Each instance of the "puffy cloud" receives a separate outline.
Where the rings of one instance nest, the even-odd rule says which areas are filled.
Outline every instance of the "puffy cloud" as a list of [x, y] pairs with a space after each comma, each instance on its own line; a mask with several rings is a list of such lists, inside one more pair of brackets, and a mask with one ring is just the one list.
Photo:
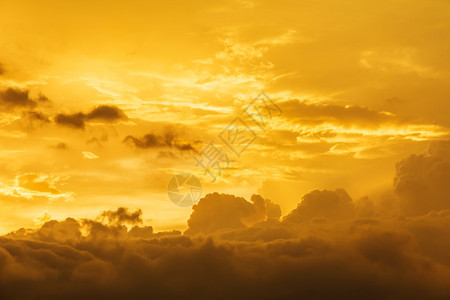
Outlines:
[[439, 157], [448, 161], [450, 161], [450, 141], [448, 140], [442, 140], [438, 141], [430, 141], [427, 148], [426, 153], [429, 156]]
[[[378, 209], [366, 197], [354, 202], [344, 189], [333, 190], [315, 190], [303, 196], [297, 207], [280, 222], [281, 212], [279, 206], [258, 195], [253, 195], [250, 200], [226, 194], [208, 194], [195, 205], [184, 235], [177, 231], [155, 233], [151, 226], [143, 225], [142, 210], [131, 211], [124, 207], [102, 212], [96, 219], [81, 219], [49, 220], [37, 229], [20, 229], [0, 238], [0, 298], [29, 298], [37, 295], [47, 298], [97, 298], [101, 297], [134, 298], [144, 295], [165, 299], [194, 298], [208, 298], [267, 299], [347, 299], [352, 298], [375, 299], [448, 299], [450, 295], [450, 256], [446, 250], [450, 245], [444, 237], [450, 235], [450, 209], [419, 216], [399, 216], [365, 212]], [[398, 174], [428, 174], [422, 180], [434, 179], [429, 170], [434, 165], [444, 161], [445, 148], [439, 147], [433, 153], [441, 153], [441, 157], [427, 155], [411, 157], [399, 163]], [[34, 176], [24, 174], [15, 180], [28, 190], [54, 192], [55, 187]], [[428, 191], [418, 195], [426, 198]]]
[[50, 121], [47, 115], [43, 113], [36, 111], [28, 111], [24, 113], [25, 117], [26, 117], [31, 120], [40, 122], [45, 123], [49, 123]]
[[[396, 164], [396, 173], [394, 179], [395, 190], [401, 199], [401, 208], [404, 213], [413, 215], [424, 214], [432, 210], [440, 210], [450, 208], [450, 201], [449, 197], [450, 193], [450, 162], [441, 156], [433, 155], [427, 155], [423, 154], [419, 155], [414, 154]], [[443, 148], [439, 151], [446, 153], [448, 148]], [[430, 150], [434, 152], [439, 150]]]
[[[92, 220], [77, 220], [69, 218], [63, 221], [49, 221], [36, 231], [23, 229], [0, 238], [0, 295], [4, 298], [28, 298], [37, 296], [47, 298], [136, 298], [146, 295], [157, 298], [174, 299], [184, 298], [191, 299], [275, 299], [347, 299], [352, 298], [375, 299], [447, 299], [450, 295], [450, 272], [449, 265], [424, 254], [421, 248], [423, 235], [416, 235], [407, 229], [414, 224], [416, 233], [432, 224], [442, 225], [450, 220], [448, 215], [428, 216], [417, 219], [397, 221], [349, 222], [343, 229], [326, 227], [316, 233], [314, 237], [288, 234], [273, 230], [272, 235], [279, 238], [254, 241], [249, 232], [234, 237], [228, 235], [228, 240], [171, 235], [157, 235], [152, 233], [151, 227], [135, 227], [129, 231], [123, 225], [108, 225]], [[266, 228], [277, 228], [280, 222], [273, 220], [266, 222]], [[445, 227], [434, 226], [442, 234]], [[87, 234], [81, 234], [87, 228]]]
[[278, 219], [281, 215], [280, 207], [269, 200], [264, 199], [258, 195], [253, 195], [251, 198], [252, 203], [248, 202], [244, 198], [226, 194], [212, 193], [214, 194], [208, 194], [200, 200], [197, 204], [193, 206], [193, 211], [188, 221], [189, 227], [185, 233], [189, 235], [194, 235], [199, 233], [208, 234], [229, 230], [231, 229], [246, 228], [247, 225], [251, 225], [269, 219]]
[[29, 95], [29, 90], [24, 90], [13, 88], [7, 88], [6, 90], [0, 91], [0, 109], [8, 111], [13, 109], [20, 108], [32, 108], [36, 106], [37, 102], [31, 99]]
[[102, 105], [95, 108], [85, 116], [89, 120], [98, 120], [112, 122], [123, 119], [127, 119], [127, 117], [123, 111], [119, 108], [115, 106]]
[[44, 223], [40, 229], [36, 233], [37, 239], [44, 241], [53, 242], [65, 242], [75, 240], [77, 240], [81, 238], [80, 224], [75, 219], [71, 218], [67, 218], [66, 220], [60, 222], [55, 220], [51, 220]]
[[298, 205], [290, 214], [285, 217], [283, 221], [289, 223], [291, 222], [296, 223], [301, 223], [315, 219], [338, 220], [346, 219], [354, 216], [355, 210], [352, 200], [345, 190], [339, 189], [335, 191], [323, 190], [324, 191], [315, 190], [303, 196], [302, 200]]
[[138, 224], [143, 222], [142, 217], [142, 212], [141, 210], [137, 210], [134, 212], [129, 212], [127, 208], [121, 207], [115, 211], [111, 211], [111, 210], [103, 212], [100, 217], [101, 217], [101, 219], [105, 220], [110, 224], [122, 225], [123, 224], [129, 224], [133, 225]]

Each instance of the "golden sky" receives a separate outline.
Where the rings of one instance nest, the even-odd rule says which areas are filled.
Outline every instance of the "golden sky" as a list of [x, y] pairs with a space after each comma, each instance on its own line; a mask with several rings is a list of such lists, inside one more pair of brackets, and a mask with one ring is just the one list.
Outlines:
[[[119, 206], [138, 212], [139, 225], [152, 227], [154, 231], [187, 230], [187, 234], [210, 233], [224, 224], [206, 216], [211, 207], [178, 207], [169, 200], [166, 187], [173, 175], [183, 172], [195, 174], [202, 182], [203, 196], [215, 198], [216, 192], [248, 199], [257, 194], [265, 198], [266, 212], [261, 215], [243, 214], [236, 221], [230, 216], [227, 224], [251, 225], [272, 215], [287, 222], [313, 215], [319, 209], [328, 219], [328, 199], [348, 199], [359, 209], [375, 207], [377, 218], [391, 212], [390, 200], [398, 199], [399, 214], [419, 215], [447, 208], [449, 175], [450, 93], [450, 2], [443, 0], [254, 1], [250, 0], [213, 1], [21, 1], [0, 0], [0, 233], [5, 234], [19, 228], [38, 228], [50, 220], [94, 220], [103, 211], [113, 214]], [[214, 181], [193, 159], [211, 142], [228, 151], [220, 141], [220, 133], [240, 115], [257, 137], [239, 157], [228, 152], [233, 161]], [[244, 110], [263, 91], [280, 110], [261, 131], [245, 114]], [[381, 235], [375, 238], [403, 245], [402, 238]], [[396, 228], [401, 221], [392, 219], [385, 228]], [[258, 210], [257, 200], [242, 205]], [[370, 247], [374, 241], [363, 240], [361, 247]], [[422, 179], [433, 187], [422, 191]], [[435, 166], [435, 156], [445, 161]], [[420, 176], [415, 185], [410, 176]], [[298, 213], [300, 202], [306, 206]]]

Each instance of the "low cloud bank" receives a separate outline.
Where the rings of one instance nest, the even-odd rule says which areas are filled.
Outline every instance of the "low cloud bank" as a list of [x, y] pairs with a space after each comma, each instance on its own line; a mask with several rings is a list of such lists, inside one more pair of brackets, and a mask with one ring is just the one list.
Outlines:
[[397, 164], [394, 186], [397, 195], [394, 212], [387, 216], [366, 198], [355, 202], [345, 190], [317, 190], [304, 195], [297, 208], [282, 218], [278, 205], [255, 194], [249, 201], [240, 197], [216, 193], [205, 195], [193, 209], [186, 232], [153, 232], [152, 227], [143, 225], [141, 210], [131, 211], [125, 208], [103, 212], [95, 219], [81, 219], [51, 220], [38, 229], [21, 229], [0, 238], [0, 298], [66, 298], [70, 299], [93, 298], [220, 299], [450, 299], [450, 202], [448, 186], [450, 169], [447, 146], [430, 147], [428, 154], [410, 156]]

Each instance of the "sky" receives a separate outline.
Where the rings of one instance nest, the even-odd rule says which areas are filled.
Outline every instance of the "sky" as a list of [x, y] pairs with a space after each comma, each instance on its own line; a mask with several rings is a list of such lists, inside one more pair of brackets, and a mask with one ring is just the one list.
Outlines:
[[[256, 292], [261, 281], [245, 274], [244, 265], [253, 270], [258, 260], [270, 270], [268, 278], [276, 277], [283, 291], [289, 291], [288, 281], [297, 270], [315, 270], [318, 278], [325, 263], [342, 268], [341, 261], [356, 260], [358, 265], [341, 282], [365, 275], [364, 279], [384, 278], [364, 291], [384, 290], [406, 297], [401, 285], [420, 282], [415, 295], [445, 295], [450, 263], [448, 256], [424, 244], [445, 246], [442, 235], [449, 234], [442, 224], [448, 224], [450, 162], [450, 63], [447, 57], [450, 50], [450, 2], [443, 0], [258, 1], [254, 0], [206, 1], [15, 1], [0, 0], [0, 229], [6, 272], [18, 266], [17, 280], [50, 280], [53, 275], [36, 271], [24, 279], [20, 273], [30, 267], [11, 255], [11, 242], [33, 250], [32, 242], [57, 243], [74, 248], [73, 273], [83, 281], [91, 269], [99, 268], [106, 280], [92, 289], [117, 281], [106, 276], [112, 268], [120, 275], [133, 271], [99, 250], [102, 239], [133, 239], [121, 251], [145, 247], [136, 238], [168, 239], [167, 244], [156, 242], [144, 257], [180, 250], [188, 259], [187, 270], [204, 251], [213, 263], [225, 255], [239, 270], [215, 270], [234, 287], [241, 286], [232, 279], [243, 277]], [[201, 181], [202, 193], [198, 205], [182, 207], [173, 204], [166, 191], [172, 176], [185, 172], [195, 175]], [[291, 269], [283, 254], [310, 249], [323, 260], [296, 261]], [[177, 266], [164, 260], [141, 272], [168, 272]], [[368, 259], [391, 265], [394, 258], [396, 268], [387, 273], [367, 264]], [[274, 255], [286, 269], [281, 277], [268, 262], [266, 255]], [[389, 277], [414, 266], [414, 270], [391, 285]], [[349, 233], [353, 227], [370, 223], [375, 228]], [[436, 283], [419, 277], [428, 272], [443, 280]], [[247, 245], [255, 234], [268, 244]], [[391, 250], [372, 248], [381, 240], [392, 246]], [[207, 236], [218, 236], [229, 244], [217, 245]], [[236, 142], [236, 123], [246, 137]], [[328, 249], [336, 249], [341, 257], [322, 255]], [[363, 254], [363, 259], [345, 251], [353, 247]], [[245, 254], [235, 254], [237, 248], [257, 256], [253, 261]], [[219, 160], [205, 168], [214, 150]], [[430, 241], [425, 232], [433, 229], [437, 240]], [[264, 115], [255, 114], [255, 107], [266, 111]], [[336, 246], [336, 236], [342, 236], [343, 243]], [[95, 260], [79, 254], [87, 250]], [[307, 222], [306, 230], [296, 227]], [[378, 300], [386, 295], [374, 293]]]

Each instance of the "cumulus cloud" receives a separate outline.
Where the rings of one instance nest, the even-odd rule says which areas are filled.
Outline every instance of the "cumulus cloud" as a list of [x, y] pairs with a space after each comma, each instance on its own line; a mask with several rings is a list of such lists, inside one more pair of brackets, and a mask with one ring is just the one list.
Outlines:
[[281, 215], [281, 211], [278, 205], [274, 204], [269, 200], [264, 199], [258, 195], [253, 195], [251, 199], [252, 203], [248, 202], [244, 198], [226, 194], [213, 193], [205, 196], [197, 204], [193, 206], [193, 211], [188, 222], [189, 229], [184, 233], [190, 235], [194, 235], [200, 233], [207, 234], [230, 229], [244, 228], [249, 225], [269, 219], [279, 219]]
[[[450, 233], [450, 209], [435, 209], [430, 206], [422, 207], [423, 215], [386, 215], [362, 213], [371, 203], [367, 197], [354, 201], [344, 189], [331, 190], [315, 190], [304, 195], [296, 208], [280, 221], [281, 213], [278, 205], [255, 194], [248, 200], [233, 195], [214, 193], [208, 194], [193, 206], [187, 229], [183, 234], [177, 231], [155, 233], [152, 227], [144, 224], [141, 210], [132, 211], [124, 207], [103, 212], [95, 219], [81, 219], [49, 220], [37, 229], [19, 229], [0, 238], [0, 296], [6, 298], [26, 298], [39, 296], [45, 298], [135, 298], [144, 295], [167, 299], [351, 299], [448, 299], [450, 295], [450, 256], [447, 250], [450, 244], [446, 238]], [[425, 183], [426, 191], [415, 195], [427, 202], [431, 187], [443, 195], [447, 191], [436, 179], [435, 168], [444, 161], [446, 151], [443, 143], [431, 154], [411, 156], [398, 164], [395, 189], [405, 175]], [[36, 183], [33, 176], [25, 176], [19, 181], [29, 189], [51, 192], [52, 186]]]
[[450, 208], [450, 184], [450, 162], [440, 156], [431, 156], [422, 154], [420, 155], [412, 155], [396, 164], [396, 173], [394, 180], [395, 190], [402, 199], [401, 205], [403, 211], [407, 214], [417, 215], [426, 213], [432, 210], [440, 210]]
[[291, 222], [300, 223], [316, 219], [337, 220], [348, 219], [354, 215], [354, 205], [351, 198], [345, 190], [339, 189], [335, 191], [322, 190], [324, 191], [315, 190], [303, 196], [302, 201], [299, 203], [297, 208], [284, 218], [284, 222]]
[[97, 107], [92, 110], [86, 115], [86, 119], [89, 120], [98, 120], [102, 121], [113, 122], [118, 120], [127, 119], [127, 117], [123, 111], [119, 108], [115, 106], [102, 105]]
[[[71, 218], [61, 221], [51, 220], [36, 230], [22, 229], [0, 238], [0, 291], [2, 297], [17, 298], [41, 297], [50, 298], [134, 298], [146, 295], [156, 298], [173, 299], [299, 299], [447, 299], [450, 295], [450, 268], [443, 260], [433, 259], [435, 254], [425, 255], [420, 247], [423, 236], [407, 229], [412, 224], [421, 224], [422, 229], [437, 222], [435, 228], [442, 233], [445, 228], [437, 227], [450, 219], [448, 214], [438, 218], [429, 216], [416, 219], [397, 221], [347, 222], [343, 229], [322, 224], [316, 225], [315, 236], [295, 235], [283, 235], [281, 231], [272, 231], [279, 238], [266, 241], [251, 242], [251, 235], [239, 235], [237, 239], [230, 238], [223, 240], [219, 238], [203, 237], [192, 238], [178, 234], [154, 234], [151, 227], [137, 226], [128, 231], [125, 226], [118, 224], [108, 224], [93, 220], [78, 220]], [[105, 215], [130, 215], [125, 208], [109, 212]], [[219, 198], [225, 199], [226, 195], [212, 195], [215, 203], [220, 207], [224, 205]], [[241, 210], [242, 200], [232, 200], [237, 211]], [[277, 221], [272, 219], [266, 226], [276, 228]], [[291, 225], [299, 228], [312, 225]]]

